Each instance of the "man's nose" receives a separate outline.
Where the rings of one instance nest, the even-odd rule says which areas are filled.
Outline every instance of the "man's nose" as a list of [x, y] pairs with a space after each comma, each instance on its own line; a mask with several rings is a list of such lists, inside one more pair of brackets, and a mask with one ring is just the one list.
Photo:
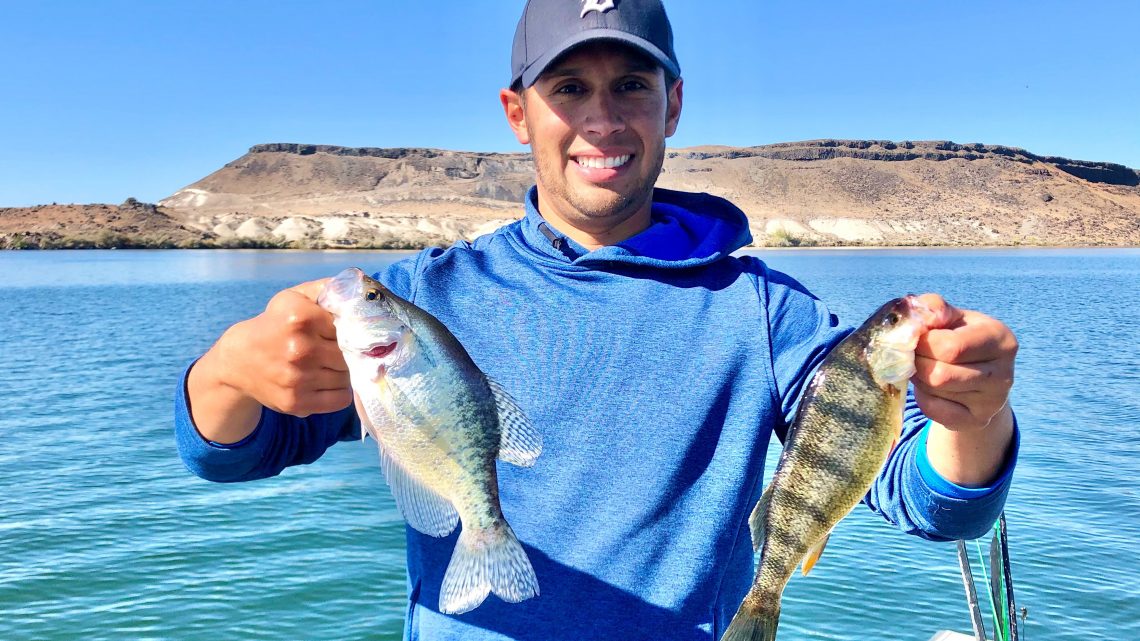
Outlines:
[[625, 129], [625, 119], [618, 100], [609, 92], [597, 91], [590, 99], [585, 110], [584, 127], [587, 132], [603, 137], [619, 133]]

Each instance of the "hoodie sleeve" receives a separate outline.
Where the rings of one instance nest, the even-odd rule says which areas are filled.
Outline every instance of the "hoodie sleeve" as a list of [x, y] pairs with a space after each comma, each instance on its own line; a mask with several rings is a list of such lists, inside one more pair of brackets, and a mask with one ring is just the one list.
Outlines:
[[263, 408], [259, 422], [254, 431], [241, 441], [231, 444], [221, 444], [206, 440], [198, 431], [190, 415], [186, 381], [191, 366], [184, 371], [175, 400], [175, 438], [180, 457], [189, 470], [203, 479], [218, 482], [233, 482], [253, 480], [275, 476], [289, 466], [315, 462], [335, 441], [359, 438], [359, 423], [351, 406], [337, 412], [300, 418]]
[[[192, 363], [183, 373], [176, 391], [174, 409], [175, 439], [180, 457], [189, 470], [203, 479], [219, 482], [247, 481], [275, 476], [289, 466], [314, 462], [337, 441], [360, 439], [359, 419], [351, 406], [336, 412], [300, 418], [263, 408], [259, 422], [252, 433], [236, 444], [220, 444], [206, 440], [198, 431], [191, 417], [186, 382]], [[375, 276], [402, 298], [410, 298], [426, 258], [432, 255], [432, 250], [426, 250], [413, 257], [394, 263]]]
[[[911, 392], [908, 396], [900, 440], [864, 500], [871, 509], [905, 532], [933, 540], [949, 540], [978, 537], [986, 532], [1003, 509], [1017, 455], [1019, 437], [1015, 426], [1014, 442], [1003, 469], [988, 488], [967, 488], [958, 486], [941, 477], [928, 462], [925, 449], [929, 421], [918, 407]], [[779, 410], [774, 430], [783, 441], [795, 416], [803, 392], [827, 353], [852, 330], [842, 326], [826, 306], [796, 281], [785, 274], [769, 270], [756, 260], [768, 318], [775, 400]]]
[[1013, 441], [1001, 470], [988, 487], [968, 488], [950, 482], [933, 469], [926, 455], [927, 437], [930, 421], [918, 407], [911, 388], [908, 394], [900, 440], [864, 500], [871, 509], [904, 531], [927, 539], [940, 541], [978, 538], [988, 531], [1003, 510], [1020, 446], [1020, 433], [1015, 419]]
[[828, 352], [850, 333], [851, 329], [840, 325], [837, 316], [831, 313], [823, 303], [792, 278], [782, 273], [769, 270], [758, 260], [760, 272], [759, 279], [763, 287], [769, 328], [769, 341], [771, 352], [771, 379], [774, 383], [774, 392], [778, 410], [778, 420], [774, 429], [781, 441], [786, 439], [787, 432], [794, 419], [802, 393]]

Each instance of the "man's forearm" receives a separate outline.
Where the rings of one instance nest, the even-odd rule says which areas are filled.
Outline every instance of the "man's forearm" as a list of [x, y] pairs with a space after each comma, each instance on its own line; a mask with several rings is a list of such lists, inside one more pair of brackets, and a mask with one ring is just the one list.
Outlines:
[[927, 457], [933, 468], [946, 480], [964, 487], [983, 487], [993, 482], [1003, 467], [1012, 442], [1014, 426], [1012, 409], [1006, 404], [986, 427], [969, 430], [952, 430], [932, 420], [927, 437]]

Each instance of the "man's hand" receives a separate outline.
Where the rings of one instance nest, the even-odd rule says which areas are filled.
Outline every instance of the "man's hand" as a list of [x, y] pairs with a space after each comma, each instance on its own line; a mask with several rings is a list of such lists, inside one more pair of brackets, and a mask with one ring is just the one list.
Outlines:
[[336, 411], [348, 406], [353, 400], [347, 367], [336, 342], [336, 335], [331, 316], [315, 302], [327, 279], [302, 284], [277, 293], [260, 315], [232, 326], [189, 372], [188, 385], [192, 418], [200, 433], [209, 440], [225, 443], [236, 442], [248, 435], [257, 426], [262, 406], [284, 413], [299, 416]]
[[956, 309], [936, 294], [926, 294], [919, 299], [947, 321], [944, 327], [930, 330], [919, 341], [916, 351], [916, 373], [913, 378], [917, 400], [925, 415], [950, 429], [966, 431], [982, 429], [1007, 405], [1008, 396], [1013, 383], [1014, 361], [1018, 348], [1018, 343], [1012, 332], [1000, 321], [975, 311]]
[[932, 329], [921, 338], [916, 349], [916, 372], [912, 379], [918, 404], [926, 416], [935, 422], [928, 438], [928, 456], [935, 469], [950, 481], [963, 485], [984, 485], [991, 481], [1000, 469], [1012, 437], [1013, 422], [1008, 400], [1014, 377], [1014, 364], [1018, 343], [1011, 330], [998, 320], [976, 311], [956, 309], [936, 294], [926, 294], [919, 298], [945, 320], [943, 327]]

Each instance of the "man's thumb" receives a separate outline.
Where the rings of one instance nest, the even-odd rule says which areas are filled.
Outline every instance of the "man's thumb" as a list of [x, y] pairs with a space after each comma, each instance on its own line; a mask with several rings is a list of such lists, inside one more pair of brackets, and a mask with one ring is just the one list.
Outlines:
[[291, 287], [290, 290], [297, 292], [315, 302], [320, 294], [323, 290], [325, 285], [331, 278], [323, 278], [316, 280], [310, 281]]

